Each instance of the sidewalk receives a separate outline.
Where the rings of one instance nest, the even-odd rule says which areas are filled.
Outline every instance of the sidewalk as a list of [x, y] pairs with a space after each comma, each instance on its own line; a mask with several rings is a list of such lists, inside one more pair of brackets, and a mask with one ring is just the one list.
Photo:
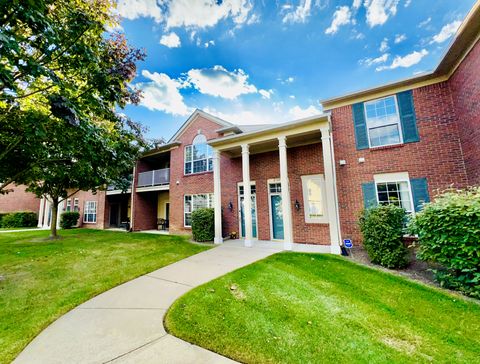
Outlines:
[[239, 241], [227, 243], [170, 265], [114, 288], [88, 301], [69, 312], [50, 325], [21, 352], [14, 363], [134, 363], [234, 363], [231, 360], [202, 348], [190, 344], [166, 333], [163, 324], [163, 318], [169, 306], [179, 297], [193, 288], [241, 267], [262, 259], [281, 250], [280, 243], [278, 249], [263, 245], [250, 248], [243, 247]]

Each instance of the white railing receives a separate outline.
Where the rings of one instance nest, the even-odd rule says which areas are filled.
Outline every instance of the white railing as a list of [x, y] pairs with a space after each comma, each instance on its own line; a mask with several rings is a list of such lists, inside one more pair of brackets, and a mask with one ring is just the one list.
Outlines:
[[145, 187], [154, 186], [165, 185], [169, 184], [170, 174], [170, 168], [161, 169], [155, 170], [139, 173], [137, 187]]

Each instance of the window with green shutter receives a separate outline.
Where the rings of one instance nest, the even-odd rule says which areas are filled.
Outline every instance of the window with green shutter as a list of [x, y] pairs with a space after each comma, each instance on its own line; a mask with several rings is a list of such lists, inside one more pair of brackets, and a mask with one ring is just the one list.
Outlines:
[[411, 186], [414, 204], [414, 208], [417, 212], [421, 210], [423, 206], [423, 203], [427, 203], [430, 202], [427, 179], [425, 178], [417, 178], [409, 180]]
[[415, 112], [414, 107], [413, 94], [411, 90], [397, 93], [397, 99], [402, 127], [403, 141], [404, 143], [417, 142], [419, 141], [419, 136], [418, 132]]

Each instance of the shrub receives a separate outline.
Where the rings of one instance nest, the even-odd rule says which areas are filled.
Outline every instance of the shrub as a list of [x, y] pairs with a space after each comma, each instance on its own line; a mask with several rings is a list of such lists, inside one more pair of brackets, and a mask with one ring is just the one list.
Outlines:
[[202, 242], [213, 241], [215, 233], [214, 220], [214, 208], [202, 208], [192, 212], [192, 232], [194, 241]]
[[60, 223], [60, 227], [63, 229], [70, 229], [76, 225], [80, 216], [79, 212], [69, 211], [61, 213]]
[[404, 222], [406, 218], [405, 210], [394, 205], [380, 205], [362, 211], [359, 223], [363, 238], [363, 242], [372, 263], [379, 264], [388, 268], [401, 268], [407, 266], [407, 249], [403, 243], [403, 238]]
[[1, 219], [1, 227], [5, 228], [36, 227], [38, 221], [36, 213], [27, 211], [25, 212], [18, 212], [8, 213], [4, 215]]
[[434, 202], [425, 205], [423, 211], [417, 214], [410, 226], [412, 232], [418, 234], [419, 242], [418, 258], [439, 264], [440, 268], [434, 270], [438, 282], [445, 287], [458, 290], [476, 298], [480, 298], [480, 187], [472, 189], [461, 191], [450, 191], [437, 196]]

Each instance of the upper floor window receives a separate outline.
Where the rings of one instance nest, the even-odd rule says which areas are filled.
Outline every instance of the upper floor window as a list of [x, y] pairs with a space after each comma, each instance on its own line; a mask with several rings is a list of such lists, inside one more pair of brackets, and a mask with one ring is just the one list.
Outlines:
[[71, 200], [70, 198], [66, 200], [66, 211], [69, 212], [71, 211]]
[[199, 133], [194, 139], [191, 145], [185, 146], [185, 169], [184, 167], [185, 174], [199, 173], [213, 170], [213, 151], [212, 147], [207, 144], [207, 140], [205, 136]]
[[389, 96], [387, 97], [367, 102], [365, 102], [365, 110], [366, 122], [370, 147], [375, 147], [398, 144], [402, 143], [402, 135], [400, 118], [397, 105], [396, 96]]

